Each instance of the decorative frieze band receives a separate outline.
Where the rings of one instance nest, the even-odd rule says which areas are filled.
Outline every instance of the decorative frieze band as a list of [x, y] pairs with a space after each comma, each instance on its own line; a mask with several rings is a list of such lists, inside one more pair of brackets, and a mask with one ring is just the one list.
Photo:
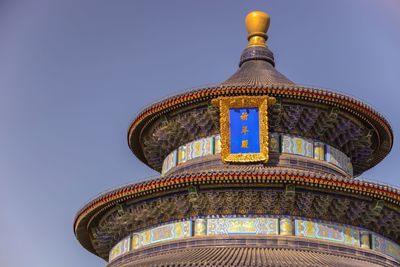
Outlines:
[[273, 216], [246, 217], [227, 216], [223, 217], [197, 218], [193, 220], [187, 220], [166, 224], [135, 233], [123, 239], [112, 248], [109, 254], [109, 261], [112, 261], [118, 257], [136, 249], [159, 243], [187, 238], [196, 237], [230, 235], [244, 234], [249, 235], [262, 235], [267, 237], [275, 235], [300, 237], [310, 239], [322, 240], [377, 251], [394, 258], [400, 261], [400, 246], [386, 238], [369, 231], [356, 227], [345, 225], [284, 216]]
[[[327, 162], [336, 166], [346, 172], [349, 176], [353, 176], [353, 169], [351, 159], [341, 151], [331, 146], [318, 141], [314, 141], [310, 139], [275, 133], [269, 133], [269, 151], [277, 153], [283, 153], [297, 155]], [[174, 168], [188, 161], [201, 157], [219, 154], [221, 153], [221, 143], [219, 134], [213, 136], [199, 139], [184, 145], [173, 151], [164, 159], [162, 169], [162, 175], [164, 175]]]

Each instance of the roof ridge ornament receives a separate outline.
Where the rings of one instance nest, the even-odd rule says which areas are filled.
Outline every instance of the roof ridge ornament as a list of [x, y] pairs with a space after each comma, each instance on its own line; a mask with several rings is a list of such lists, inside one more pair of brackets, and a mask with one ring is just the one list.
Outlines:
[[[248, 33], [247, 40], [248, 38], [248, 44], [242, 53], [240, 60], [239, 67], [244, 63], [251, 60], [257, 60], [266, 61], [270, 63], [274, 68], [275, 64], [273, 54], [269, 49], [266, 43], [268, 38], [267, 33], [270, 23], [270, 15], [262, 11], [253, 11], [248, 13], [245, 19], [246, 28]], [[287, 82], [291, 83], [289, 80]]]
[[266, 41], [268, 38], [267, 33], [270, 23], [270, 18], [269, 14], [266, 13], [261, 11], [253, 11], [248, 14], [247, 15], [245, 19], [246, 27], [248, 34], [247, 38], [249, 42], [247, 47], [251, 47], [258, 46], [266, 47]]

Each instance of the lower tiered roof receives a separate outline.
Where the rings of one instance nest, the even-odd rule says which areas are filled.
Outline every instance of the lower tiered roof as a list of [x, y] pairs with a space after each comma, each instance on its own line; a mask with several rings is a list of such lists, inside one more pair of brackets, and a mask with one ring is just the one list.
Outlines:
[[211, 239], [203, 238], [199, 238], [189, 241], [173, 242], [168, 244], [146, 249], [127, 254], [111, 262], [107, 267], [122, 267], [145, 266], [161, 267], [206, 266], [220, 267], [225, 266], [271, 267], [288, 266], [306, 267], [325, 266], [356, 267], [373, 267], [384, 266], [388, 267], [397, 266], [398, 263], [392, 259], [381, 254], [361, 249], [350, 248], [345, 246], [330, 244], [326, 242], [312, 242], [300, 239], [295, 240], [289, 237], [281, 237], [271, 238], [267, 241], [263, 238], [247, 236], [232, 236], [228, 239], [224, 238], [215, 238]]
[[[188, 193], [189, 188], [195, 187], [200, 197], [203, 193], [208, 197], [228, 189], [241, 191], [243, 195], [240, 199], [247, 197], [254, 198], [254, 207], [259, 203], [267, 203], [265, 207], [259, 212], [267, 214], [283, 214], [308, 217], [338, 222], [364, 227], [398, 242], [400, 241], [400, 190], [389, 186], [331, 175], [293, 169], [279, 168], [247, 167], [222, 166], [211, 170], [173, 175], [125, 186], [103, 194], [91, 201], [77, 213], [74, 225], [75, 234], [84, 247], [106, 259], [111, 246], [130, 233], [142, 228], [195, 215]], [[294, 185], [296, 193], [293, 202], [289, 202], [284, 196], [287, 185]], [[224, 204], [217, 199], [209, 199], [204, 203]], [[259, 199], [258, 191], [264, 191], [265, 199]], [[209, 215], [206, 210], [199, 210], [196, 214]], [[250, 210], [243, 210], [244, 214], [255, 212]], [[128, 220], [129, 225], [123, 226], [124, 220]], [[207, 210], [207, 204], [198, 204]], [[294, 202], [298, 206], [286, 206]], [[271, 202], [269, 206], [267, 199]]]

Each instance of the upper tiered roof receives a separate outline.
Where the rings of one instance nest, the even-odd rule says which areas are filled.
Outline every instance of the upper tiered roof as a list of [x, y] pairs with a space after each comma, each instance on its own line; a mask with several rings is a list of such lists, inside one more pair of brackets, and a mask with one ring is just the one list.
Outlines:
[[277, 103], [269, 108], [272, 114], [269, 120], [269, 128], [271, 132], [294, 135], [321, 141], [338, 149], [347, 155], [351, 159], [356, 176], [374, 166], [384, 158], [390, 151], [393, 143], [393, 136], [391, 128], [386, 119], [371, 107], [360, 101], [345, 95], [325, 90], [297, 85], [276, 70], [273, 54], [266, 44], [269, 16], [265, 13], [256, 11], [250, 13], [246, 18], [249, 44], [244, 50], [241, 56], [238, 70], [227, 80], [216, 86], [201, 88], [171, 97], [151, 105], [138, 115], [131, 125], [128, 132], [128, 144], [135, 155], [141, 160], [155, 170], [161, 171], [162, 162], [169, 153], [180, 146], [197, 139], [219, 133], [219, 121], [218, 110], [210, 105], [212, 99], [222, 96], [251, 95], [267, 95], [277, 98]]

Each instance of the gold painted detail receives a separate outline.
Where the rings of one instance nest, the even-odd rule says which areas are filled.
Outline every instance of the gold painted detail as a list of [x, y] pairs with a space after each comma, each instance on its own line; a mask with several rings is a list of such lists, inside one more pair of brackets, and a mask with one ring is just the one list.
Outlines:
[[[212, 104], [218, 106], [220, 110], [220, 127], [221, 149], [221, 155], [224, 162], [268, 162], [268, 106], [272, 105], [276, 102], [275, 98], [266, 96], [239, 96], [237, 97], [220, 97], [212, 101]], [[259, 131], [260, 153], [238, 153], [232, 154], [230, 151], [231, 138], [230, 133], [230, 115], [229, 110], [232, 108], [258, 108], [259, 118]], [[241, 142], [241, 148], [247, 148], [250, 142], [246, 139]], [[240, 120], [244, 121], [248, 119], [248, 114], [244, 112], [240, 115]], [[246, 135], [249, 131], [248, 127], [242, 127], [242, 134]]]
[[289, 236], [293, 235], [293, 222], [291, 218], [281, 218], [280, 221], [280, 232], [279, 234], [283, 236]]
[[249, 126], [243, 126], [242, 129], [241, 133], [244, 135], [245, 135], [249, 132], [248, 127]]
[[195, 228], [194, 235], [197, 236], [205, 236], [207, 233], [206, 229], [207, 227], [207, 223], [206, 219], [203, 219], [199, 218], [195, 220]]
[[246, 140], [242, 140], [241, 147], [242, 148], [248, 148], [248, 142], [250, 141]]

